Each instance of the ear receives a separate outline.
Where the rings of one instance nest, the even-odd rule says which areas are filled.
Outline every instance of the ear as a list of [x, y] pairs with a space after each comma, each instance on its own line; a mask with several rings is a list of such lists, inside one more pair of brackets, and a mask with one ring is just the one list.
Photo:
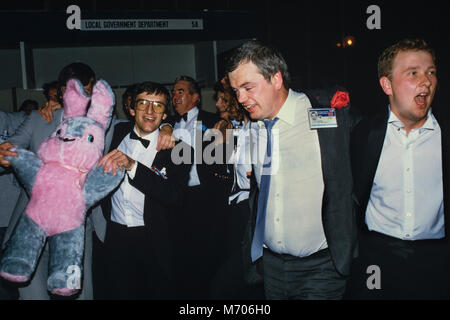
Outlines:
[[385, 76], [384, 76], [379, 79], [379, 81], [381, 86], [383, 90], [386, 95], [390, 96], [393, 94], [392, 85], [392, 84], [389, 78]]
[[133, 108], [129, 108], [129, 112], [132, 117], [134, 118], [136, 114], [135, 110]]
[[165, 112], [162, 117], [162, 120], [165, 120], [167, 118], [167, 114]]
[[194, 93], [193, 96], [196, 102], [196, 104], [198, 104], [200, 99], [200, 97], [198, 93]]
[[82, 84], [79, 80], [75, 79], [70, 79], [67, 83], [63, 98], [64, 102], [64, 118], [74, 117], [81, 116], [85, 116], [88, 103], [90, 98], [85, 91]]
[[98, 80], [94, 87], [92, 95], [91, 106], [88, 111], [87, 116], [101, 124], [105, 129], [108, 128], [109, 123], [111, 119], [114, 103], [115, 105], [115, 97], [114, 93], [111, 88], [107, 82], [103, 80]]
[[283, 79], [282, 75], [280, 71], [278, 71], [278, 72], [273, 75], [272, 74], [271, 81], [272, 85], [274, 85], [277, 90], [280, 90], [283, 86]]

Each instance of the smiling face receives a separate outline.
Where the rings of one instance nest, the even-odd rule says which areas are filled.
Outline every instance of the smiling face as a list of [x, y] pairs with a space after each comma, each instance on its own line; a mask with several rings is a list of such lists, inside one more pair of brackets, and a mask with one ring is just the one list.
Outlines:
[[242, 63], [233, 71], [228, 74], [231, 86], [236, 93], [239, 103], [248, 111], [251, 118], [255, 120], [272, 119], [277, 115], [287, 97], [288, 92], [283, 85], [283, 80], [280, 72], [276, 73], [267, 81], [254, 63], [250, 61]]
[[437, 85], [436, 67], [433, 61], [431, 54], [425, 51], [413, 51], [400, 51], [395, 58], [393, 63], [391, 79], [385, 76], [380, 78], [380, 83], [384, 91], [389, 97], [391, 110], [403, 123], [408, 133], [412, 129], [419, 128], [426, 122], [427, 114], [433, 100]]
[[187, 81], [181, 80], [176, 82], [173, 88], [172, 93], [172, 103], [175, 110], [179, 115], [183, 115], [196, 106], [199, 96], [197, 93], [190, 93], [189, 88], [189, 82]]
[[217, 98], [216, 105], [218, 112], [219, 110], [220, 116], [220, 117], [224, 119], [228, 119], [229, 115], [227, 109], [228, 111], [228, 106], [229, 102], [224, 92], [220, 92], [220, 90], [217, 94]]
[[[135, 126], [137, 131], [141, 137], [149, 134], [158, 129], [162, 121], [168, 116], [164, 113], [159, 114], [154, 112], [151, 102], [145, 110], [130, 109], [130, 114], [135, 120]], [[161, 102], [167, 106], [167, 102], [165, 96], [162, 94], [149, 94], [146, 92], [142, 92], [136, 96], [135, 100], [137, 101], [141, 99], [153, 101]]]

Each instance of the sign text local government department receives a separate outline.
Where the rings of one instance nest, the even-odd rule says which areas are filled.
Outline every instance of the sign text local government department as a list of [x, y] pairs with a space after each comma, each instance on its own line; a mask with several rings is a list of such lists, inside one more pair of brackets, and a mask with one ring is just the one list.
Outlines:
[[127, 30], [203, 30], [203, 19], [81, 19], [81, 31], [112, 31], [116, 30], [120, 31]]

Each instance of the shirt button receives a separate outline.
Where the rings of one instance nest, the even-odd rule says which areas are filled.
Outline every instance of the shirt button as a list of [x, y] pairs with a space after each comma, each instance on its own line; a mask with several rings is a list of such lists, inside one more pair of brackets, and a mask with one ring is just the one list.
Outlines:
[[407, 213], [407, 217], [412, 217], [412, 214], [411, 213]]
[[411, 236], [408, 234], [406, 234], [405, 237], [408, 238]]
[[410, 168], [408, 168], [407, 167], [406, 172], [410, 172]]

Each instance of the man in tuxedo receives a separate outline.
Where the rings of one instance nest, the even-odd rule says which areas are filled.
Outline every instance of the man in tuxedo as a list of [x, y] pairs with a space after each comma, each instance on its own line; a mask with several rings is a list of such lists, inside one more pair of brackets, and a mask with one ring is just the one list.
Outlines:
[[262, 262], [263, 276], [266, 298], [271, 299], [341, 299], [346, 286], [346, 281], [356, 245], [356, 229], [353, 212], [351, 167], [348, 149], [350, 128], [349, 108], [327, 109], [324, 115], [327, 124], [312, 121], [310, 114], [311, 103], [305, 94], [291, 90], [289, 86], [289, 72], [284, 59], [278, 51], [257, 41], [248, 41], [233, 52], [226, 70], [231, 84], [240, 102], [256, 122], [252, 123], [251, 132], [252, 163], [253, 169], [250, 202], [252, 213], [248, 231], [243, 243], [249, 272], [248, 280], [257, 281], [256, 266]]
[[104, 291], [106, 299], [166, 299], [175, 298], [173, 257], [174, 253], [171, 245], [172, 221], [179, 219], [170, 215], [183, 215], [182, 201], [189, 177], [191, 162], [174, 165], [185, 156], [177, 151], [188, 152], [191, 158], [191, 149], [187, 144], [182, 148], [178, 145], [173, 149], [157, 151], [157, 143], [161, 122], [166, 119], [170, 99], [168, 90], [161, 84], [150, 82], [145, 82], [135, 86], [131, 102], [130, 114], [135, 121], [118, 123], [115, 127], [110, 152], [99, 161], [99, 165], [104, 163], [107, 171], [110, 167], [113, 171], [123, 168], [127, 171], [125, 178], [116, 191], [103, 202], [103, 211], [107, 216], [107, 228], [104, 247], [104, 262], [105, 286]]
[[174, 127], [174, 137], [191, 145], [195, 151], [193, 164], [190, 172], [187, 190], [183, 205], [184, 213], [181, 218], [183, 222], [178, 230], [176, 240], [179, 253], [178, 288], [181, 299], [208, 299], [210, 282], [221, 261], [225, 242], [225, 230], [223, 226], [225, 210], [227, 203], [228, 187], [230, 180], [224, 158], [220, 156], [218, 148], [214, 148], [214, 142], [220, 132], [211, 130], [220, 119], [217, 115], [201, 110], [201, 89], [195, 80], [187, 76], [180, 76], [175, 81], [172, 92], [172, 104], [176, 112]]
[[379, 82], [390, 103], [380, 114], [364, 118], [354, 129], [351, 140], [351, 153], [355, 192], [358, 202], [358, 220], [361, 226], [360, 241], [360, 256], [356, 261], [349, 287], [349, 299], [436, 299], [449, 298], [449, 285], [447, 273], [449, 269], [448, 227], [448, 205], [444, 203], [449, 197], [449, 173], [448, 166], [449, 134], [448, 119], [436, 109], [431, 109], [438, 82], [436, 74], [435, 53], [423, 39], [401, 41], [386, 49], [380, 56], [378, 62]]

